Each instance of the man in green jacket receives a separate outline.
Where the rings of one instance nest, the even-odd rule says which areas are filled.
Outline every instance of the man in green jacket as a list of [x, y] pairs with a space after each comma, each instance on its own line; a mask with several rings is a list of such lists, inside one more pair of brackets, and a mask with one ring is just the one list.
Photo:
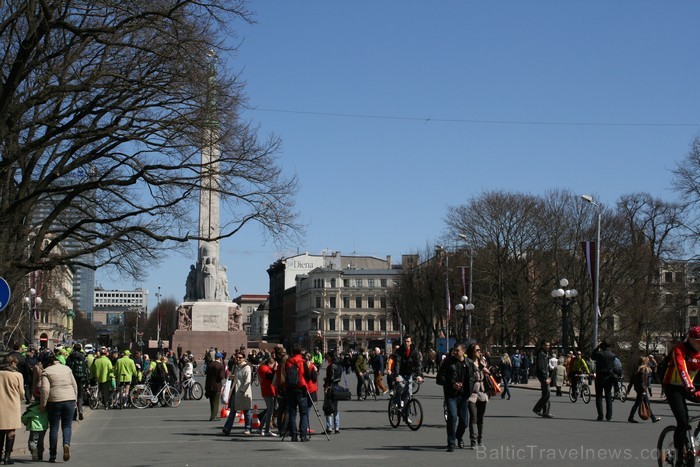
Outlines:
[[134, 376], [135, 376], [137, 372], [134, 361], [130, 357], [131, 353], [128, 349], [123, 352], [122, 357], [117, 360], [116, 364], [115, 373], [121, 397], [120, 398], [120, 408], [121, 410], [128, 400], [130, 385]]
[[109, 408], [111, 396], [111, 390], [113, 370], [112, 364], [108, 357], [108, 352], [106, 348], [102, 348], [99, 353], [99, 357], [95, 358], [90, 369], [91, 378], [96, 379], [98, 383], [100, 396], [105, 410]]
[[367, 372], [367, 360], [365, 356], [366, 349], [363, 347], [361, 347], [357, 356], [354, 367], [356, 373], [357, 379], [357, 399], [360, 400], [361, 388], [364, 382], [365, 377]]

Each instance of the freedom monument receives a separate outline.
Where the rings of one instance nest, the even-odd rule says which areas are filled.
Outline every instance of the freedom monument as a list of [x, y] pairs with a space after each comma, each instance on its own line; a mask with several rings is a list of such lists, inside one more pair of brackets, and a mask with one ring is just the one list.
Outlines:
[[219, 244], [218, 237], [220, 233], [219, 167], [220, 151], [216, 142], [217, 135], [216, 124], [212, 123], [205, 131], [205, 140], [210, 143], [203, 145], [201, 156], [200, 193], [199, 201], [198, 255], [196, 264], [191, 265], [185, 283], [184, 301], [178, 307], [178, 327], [173, 336], [171, 348], [179, 346], [199, 356], [204, 349], [215, 347], [221, 351], [226, 350], [229, 354], [243, 345], [247, 347], [247, 336], [243, 329], [242, 314], [239, 305], [231, 301], [228, 288], [227, 268], [220, 263]]

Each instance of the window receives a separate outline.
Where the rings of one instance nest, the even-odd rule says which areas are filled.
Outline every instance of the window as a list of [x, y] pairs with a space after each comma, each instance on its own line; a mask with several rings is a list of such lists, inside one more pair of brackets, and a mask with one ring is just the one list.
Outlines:
[[368, 318], [367, 321], [367, 330], [370, 331], [374, 331], [374, 325], [375, 323], [374, 318]]
[[348, 318], [343, 318], [342, 321], [343, 331], [349, 331], [350, 329], [350, 319]]
[[380, 326], [380, 331], [385, 331], [387, 330], [386, 325], [386, 319], [382, 318], [379, 320]]
[[673, 282], [673, 273], [671, 272], [666, 272], [664, 275], [664, 282], [669, 283]]
[[344, 279], [343, 282], [343, 286], [346, 287], [350, 287], [350, 280], [348, 279]]
[[342, 296], [343, 302], [343, 308], [350, 308], [350, 298], [346, 296], [344, 296], [343, 298]]
[[355, 308], [362, 308], [362, 298], [360, 297], [356, 297], [355, 300]]
[[336, 280], [335, 278], [331, 278], [330, 281], [330, 286], [331, 288], [335, 288], [336, 286]]
[[322, 297], [315, 297], [315, 307], [317, 308], [321, 308], [322, 306]]
[[318, 317], [317, 319], [316, 317], [311, 319], [311, 330], [317, 330], [318, 328]]
[[380, 285], [382, 288], [386, 288], [387, 286], [387, 279], [380, 279]]
[[358, 330], [362, 330], [362, 319], [360, 318], [355, 318], [355, 330], [360, 331]]
[[375, 300], [374, 302], [374, 297], [368, 297], [367, 302], [367, 307], [370, 308], [374, 308]]
[[361, 279], [356, 279], [355, 282], [355, 287], [362, 287], [363, 283], [363, 280]]
[[328, 330], [331, 331], [335, 331], [336, 329], [336, 319], [334, 318], [329, 318], [328, 321]]
[[387, 306], [386, 297], [380, 297], [380, 308], [386, 308]]
[[330, 298], [329, 296], [329, 304], [330, 308], [336, 308], [337, 306], [337, 299], [335, 296], [331, 296]]
[[375, 287], [375, 279], [368, 279], [368, 287]]

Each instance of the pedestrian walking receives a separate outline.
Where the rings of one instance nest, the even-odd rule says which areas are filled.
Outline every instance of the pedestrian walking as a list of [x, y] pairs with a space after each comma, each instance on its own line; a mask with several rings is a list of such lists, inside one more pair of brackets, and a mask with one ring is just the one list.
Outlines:
[[565, 361], [564, 357], [559, 357], [557, 365], [554, 371], [554, 378], [556, 390], [556, 395], [560, 398], [562, 395], [562, 388], [565, 382], [566, 378], [567, 370], [566, 371]]
[[608, 342], [603, 340], [594, 350], [591, 356], [596, 364], [596, 376], [595, 381], [597, 421], [602, 421], [604, 416], [603, 411], [603, 397], [605, 397], [606, 406], [605, 415], [605, 420], [612, 421], [613, 411], [612, 396], [613, 386], [617, 381], [617, 376], [614, 371], [616, 355], [610, 350], [610, 346]]
[[274, 437], [279, 436], [270, 430], [274, 413], [276, 392], [273, 383], [274, 376], [277, 369], [277, 362], [273, 360], [269, 354], [262, 356], [262, 361], [258, 368], [258, 379], [260, 383], [261, 394], [266, 405], [266, 409], [261, 421], [261, 436]]
[[484, 447], [483, 442], [483, 432], [484, 416], [488, 400], [488, 396], [485, 391], [483, 379], [490, 376], [486, 361], [478, 344], [472, 342], [467, 349], [467, 366], [469, 374], [469, 383], [471, 388], [471, 392], [468, 398], [469, 418], [470, 448]]
[[13, 450], [15, 438], [16, 430], [22, 427], [21, 416], [21, 402], [24, 397], [24, 378], [18, 369], [18, 359], [12, 354], [6, 357], [5, 361], [0, 367], [0, 460], [6, 464], [12, 464], [11, 454]]
[[511, 399], [511, 395], [509, 387], [509, 383], [512, 376], [512, 363], [510, 358], [507, 352], [503, 354], [499, 367], [501, 374], [503, 385], [503, 391], [501, 395], [502, 399], [506, 398], [506, 396], [509, 401]]
[[388, 390], [383, 383], [383, 376], [385, 369], [385, 363], [384, 358], [379, 347], [375, 347], [374, 351], [374, 355], [370, 361], [370, 364], [373, 370], [375, 379], [375, 387], [378, 394], [386, 394]]
[[225, 378], [225, 369], [223, 363], [223, 354], [219, 353], [215, 353], [215, 360], [211, 362], [206, 366], [205, 379], [205, 385], [204, 389], [206, 398], [209, 399], [210, 407], [210, 416], [209, 421], [216, 421], [220, 419], [219, 412], [219, 406], [222, 388], [222, 383]]
[[323, 408], [326, 419], [326, 429], [329, 434], [333, 432], [340, 434], [340, 418], [338, 406], [338, 401], [335, 397], [334, 390], [338, 385], [342, 377], [342, 368], [337, 359], [334, 351], [330, 351], [326, 354], [325, 359], [327, 364], [326, 373], [324, 380], [324, 403]]
[[29, 432], [28, 443], [28, 449], [32, 457], [32, 461], [43, 461], [43, 456], [45, 444], [45, 434], [49, 427], [49, 422], [47, 413], [41, 410], [40, 401], [33, 401], [26, 409], [21, 418], [22, 423]]
[[234, 399], [232, 405], [229, 401], [230, 413], [224, 425], [223, 432], [227, 435], [229, 435], [236, 417], [236, 412], [241, 411], [244, 417], [244, 435], [250, 435], [252, 428], [252, 375], [251, 368], [246, 359], [245, 354], [240, 352], [235, 354], [236, 364], [233, 375], [228, 378], [233, 380], [233, 387], [230, 398]]
[[472, 393], [469, 376], [470, 372], [464, 344], [457, 344], [454, 348], [452, 354], [448, 356], [441, 366], [439, 371], [444, 371], [445, 377], [443, 387], [444, 400], [447, 411], [447, 452], [453, 452], [455, 447], [464, 448], [463, 436], [469, 423], [469, 399]]
[[540, 343], [540, 347], [537, 355], [536, 366], [536, 375], [540, 384], [541, 390], [541, 396], [534, 407], [533, 412], [545, 418], [553, 418], [553, 415], [549, 411], [550, 388], [549, 387], [551, 380], [549, 376], [548, 359], [547, 355], [551, 344], [546, 340], [542, 340]]
[[72, 434], [72, 422], [75, 409], [78, 390], [76, 381], [70, 368], [59, 363], [55, 356], [49, 356], [43, 361], [44, 370], [42, 374], [41, 393], [41, 408], [47, 411], [49, 420], [49, 461], [54, 463], [57, 455], [58, 433], [60, 427], [62, 432], [63, 450], [63, 460], [67, 461], [71, 458], [70, 449]]
[[637, 410], [642, 403], [646, 403], [649, 408], [650, 414], [650, 419], [655, 423], [660, 421], [660, 417], [654, 416], [649, 401], [648, 395], [649, 381], [649, 377], [652, 372], [651, 368], [649, 366], [649, 357], [640, 357], [637, 370], [633, 375], [628, 386], [627, 390], [629, 394], [631, 388], [634, 387], [636, 394], [636, 398], [629, 415], [628, 420], [631, 423], [637, 423], [634, 417]]

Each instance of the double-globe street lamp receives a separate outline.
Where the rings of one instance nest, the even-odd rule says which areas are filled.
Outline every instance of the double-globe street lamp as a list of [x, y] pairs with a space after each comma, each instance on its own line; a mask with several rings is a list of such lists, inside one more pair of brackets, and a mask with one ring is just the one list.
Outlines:
[[35, 316], [37, 312], [38, 307], [42, 304], [42, 298], [37, 295], [37, 290], [34, 288], [30, 288], [28, 292], [30, 295], [23, 297], [23, 302], [27, 305], [29, 312], [29, 343], [30, 347], [34, 344], [35, 324]]
[[465, 314], [464, 319], [464, 343], [467, 344], [469, 343], [472, 325], [472, 311], [474, 310], [474, 306], [469, 300], [468, 296], [465, 295], [461, 297], [462, 304], [461, 302], [455, 306], [455, 310], [459, 312], [464, 310]]
[[551, 291], [551, 296], [560, 303], [562, 314], [562, 339], [561, 343], [562, 347], [562, 351], [564, 354], [568, 353], [569, 347], [568, 341], [569, 317], [568, 317], [571, 304], [574, 298], [577, 297], [578, 293], [576, 289], [565, 289], [569, 284], [568, 279], [563, 278], [559, 281], [560, 287]]

